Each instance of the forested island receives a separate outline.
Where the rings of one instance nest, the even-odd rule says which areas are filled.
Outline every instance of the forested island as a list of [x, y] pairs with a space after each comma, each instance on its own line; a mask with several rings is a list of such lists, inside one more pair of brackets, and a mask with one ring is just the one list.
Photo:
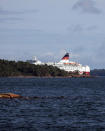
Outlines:
[[[30, 64], [29, 62], [17, 61], [19, 62], [14, 61], [2, 60], [0, 58], [0, 77], [82, 77], [78, 75], [78, 72], [72, 73], [73, 72], [69, 73], [56, 67], [45, 65], [38, 65]], [[91, 70], [91, 76], [105, 76], [105, 69], [93, 69], [95, 70]]]
[[95, 70], [91, 70], [91, 75], [94, 76], [105, 76], [105, 69], [93, 69]]
[[65, 77], [69, 76], [69, 73], [63, 70], [61, 70], [56, 67], [44, 65], [34, 65], [27, 62], [19, 61], [18, 62], [5, 60], [0, 60], [0, 77], [20, 77], [24, 76], [31, 77], [29, 76], [44, 77]]

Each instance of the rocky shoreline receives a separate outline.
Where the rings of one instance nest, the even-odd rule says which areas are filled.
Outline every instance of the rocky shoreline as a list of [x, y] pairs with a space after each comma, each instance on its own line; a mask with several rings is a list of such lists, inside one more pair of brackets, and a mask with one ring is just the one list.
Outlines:
[[77, 75], [63, 76], [24, 76], [20, 75], [22, 76], [9, 76], [6, 78], [93, 78], [97, 76], [85, 75]]

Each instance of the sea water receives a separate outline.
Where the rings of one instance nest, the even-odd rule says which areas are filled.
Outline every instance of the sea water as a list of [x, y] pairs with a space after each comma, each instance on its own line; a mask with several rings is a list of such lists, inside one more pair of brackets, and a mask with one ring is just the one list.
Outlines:
[[93, 130], [91, 131], [98, 130], [105, 131], [105, 77], [98, 77], [96, 78], [0, 78], [0, 93], [5, 93], [9, 92], [17, 94], [18, 94], [25, 97], [24, 98], [14, 99], [10, 99], [0, 98], [0, 131], [55, 131], [67, 131], [71, 130], [75, 131], [82, 130]]

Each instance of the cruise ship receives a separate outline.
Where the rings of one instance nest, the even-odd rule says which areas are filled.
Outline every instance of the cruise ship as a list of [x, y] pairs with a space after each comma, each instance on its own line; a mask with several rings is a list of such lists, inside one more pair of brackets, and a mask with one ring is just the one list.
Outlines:
[[69, 60], [69, 53], [66, 53], [62, 59], [58, 62], [53, 62], [43, 63], [40, 61], [36, 59], [36, 58], [35, 56], [34, 60], [30, 61], [31, 64], [40, 65], [48, 64], [46, 65], [51, 66], [49, 65], [53, 66], [60, 68], [58, 69], [64, 70], [71, 73], [76, 73], [76, 72], [80, 75], [88, 75], [89, 77], [90, 73], [90, 67], [88, 65], [84, 66], [83, 65]]

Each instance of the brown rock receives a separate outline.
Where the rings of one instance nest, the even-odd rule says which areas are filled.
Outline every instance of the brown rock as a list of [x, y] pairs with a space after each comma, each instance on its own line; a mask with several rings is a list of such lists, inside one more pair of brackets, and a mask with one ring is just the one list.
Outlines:
[[0, 98], [21, 98], [22, 96], [16, 94], [10, 93], [1, 93], [0, 96]]

